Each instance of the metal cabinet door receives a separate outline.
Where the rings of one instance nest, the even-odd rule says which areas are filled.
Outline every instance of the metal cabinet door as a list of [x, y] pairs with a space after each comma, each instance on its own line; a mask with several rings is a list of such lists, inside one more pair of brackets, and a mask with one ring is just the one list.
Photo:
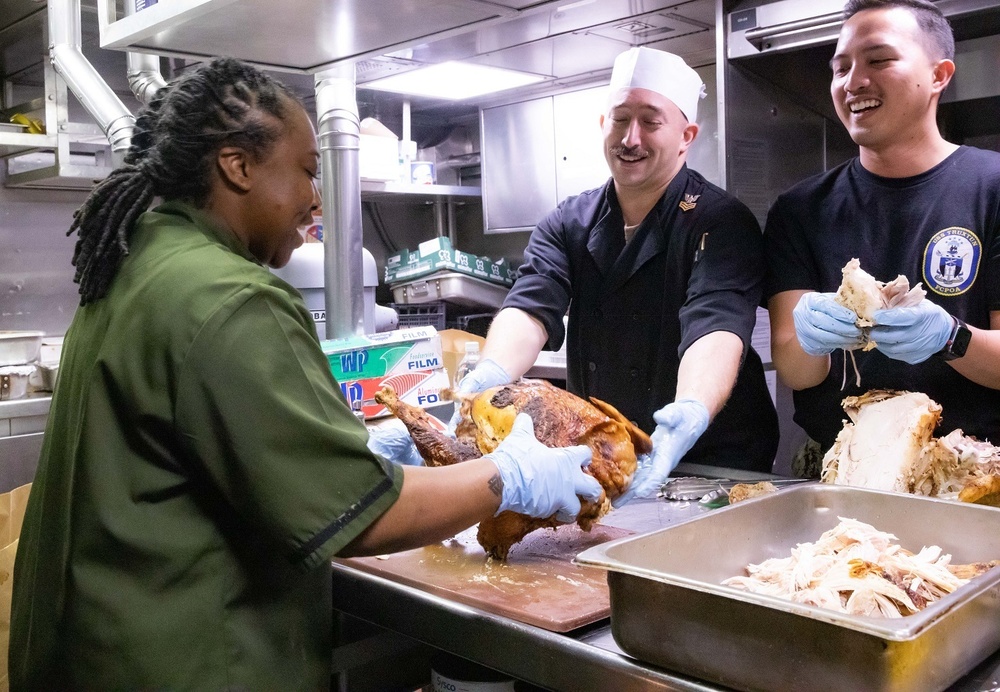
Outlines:
[[610, 175], [603, 151], [603, 139], [599, 117], [604, 113], [607, 102], [607, 87], [602, 86], [558, 95], [553, 98], [556, 182], [556, 192], [559, 200], [602, 185]]
[[543, 216], [550, 212], [557, 204], [554, 139], [553, 134], [553, 101], [549, 97], [481, 110], [483, 186], [483, 209], [486, 233], [496, 233], [531, 230]]

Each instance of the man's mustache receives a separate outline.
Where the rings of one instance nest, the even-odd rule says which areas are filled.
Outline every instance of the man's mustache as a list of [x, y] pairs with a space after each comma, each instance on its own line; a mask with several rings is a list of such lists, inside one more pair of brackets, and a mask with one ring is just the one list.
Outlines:
[[641, 157], [647, 157], [649, 153], [639, 147], [627, 147], [618, 145], [610, 148], [610, 153], [614, 156]]

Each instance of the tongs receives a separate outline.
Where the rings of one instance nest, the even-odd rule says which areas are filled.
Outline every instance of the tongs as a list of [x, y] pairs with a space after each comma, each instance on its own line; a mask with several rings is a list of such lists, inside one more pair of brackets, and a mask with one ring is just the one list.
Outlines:
[[[665, 499], [682, 501], [699, 500], [706, 502], [719, 498], [726, 494], [736, 485], [742, 483], [754, 483], [759, 481], [734, 480], [722, 478], [712, 479], [701, 477], [678, 477], [667, 480], [661, 488], [661, 494]], [[796, 479], [765, 479], [779, 488], [785, 486], [809, 481], [810, 479], [794, 478]]]

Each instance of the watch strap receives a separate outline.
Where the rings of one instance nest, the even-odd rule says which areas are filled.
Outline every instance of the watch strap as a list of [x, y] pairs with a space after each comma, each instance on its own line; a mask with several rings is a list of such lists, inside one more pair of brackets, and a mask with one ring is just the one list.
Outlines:
[[937, 355], [943, 360], [948, 361], [963, 357], [966, 353], [971, 337], [971, 332], [965, 322], [952, 315], [953, 323], [953, 327], [948, 339], [944, 347]]

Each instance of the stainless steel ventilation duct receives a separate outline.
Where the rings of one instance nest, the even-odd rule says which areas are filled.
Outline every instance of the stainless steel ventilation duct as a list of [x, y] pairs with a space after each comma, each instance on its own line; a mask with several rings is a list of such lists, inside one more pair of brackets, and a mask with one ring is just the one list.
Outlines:
[[[841, 25], [844, 0], [781, 0], [731, 12], [726, 16], [727, 46], [727, 56], [731, 59], [746, 57], [772, 52], [790, 51], [817, 45], [836, 43]], [[1000, 7], [1000, 0], [937, 0], [936, 5], [949, 20]]]
[[129, 110], [105, 82], [81, 51], [80, 0], [48, 0], [48, 20], [50, 43], [50, 58], [55, 69], [73, 93], [102, 129], [110, 142], [113, 168], [120, 165], [130, 145], [135, 119]]
[[316, 107], [318, 116], [318, 137], [321, 156], [325, 261], [326, 338], [337, 338], [364, 333], [362, 226], [359, 159], [360, 139], [360, 121], [356, 99], [355, 69], [353, 65], [341, 65], [315, 74]]
[[133, 93], [142, 104], [148, 104], [156, 94], [166, 83], [159, 71], [159, 56], [141, 53], [129, 52], [126, 54], [127, 64], [127, 74], [129, 85]]
[[[166, 84], [159, 71], [159, 56], [144, 53], [126, 52], [127, 70], [127, 76], [130, 88], [137, 99], [144, 105], [148, 104], [159, 90]], [[136, 10], [133, 2], [125, 2], [125, 16], [135, 15]]]

